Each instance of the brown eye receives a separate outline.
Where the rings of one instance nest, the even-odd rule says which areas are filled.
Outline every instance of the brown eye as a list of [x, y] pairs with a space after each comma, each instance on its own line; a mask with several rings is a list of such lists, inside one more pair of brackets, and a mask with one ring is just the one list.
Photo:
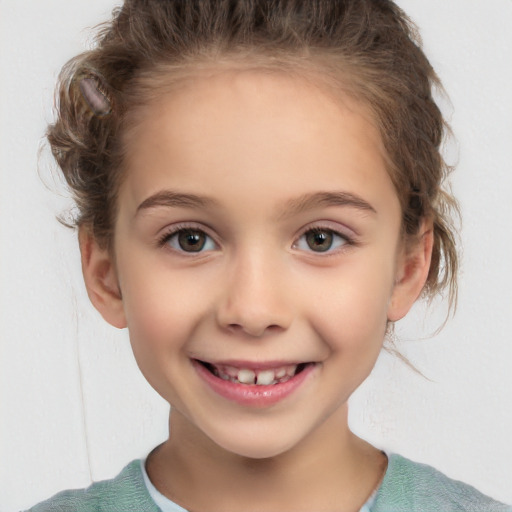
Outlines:
[[160, 241], [161, 246], [167, 245], [177, 252], [192, 254], [215, 250], [218, 248], [214, 240], [210, 236], [200, 229], [190, 228], [184, 228], [178, 229], [164, 236]]
[[333, 234], [331, 231], [323, 230], [311, 230], [305, 234], [307, 244], [310, 249], [316, 252], [323, 252], [327, 251], [332, 248], [333, 242]]
[[304, 232], [298, 239], [294, 245], [294, 248], [307, 252], [322, 253], [332, 253], [346, 245], [352, 245], [353, 243], [349, 237], [332, 229], [319, 227], [315, 227]]
[[205, 247], [207, 238], [206, 234], [204, 232], [197, 230], [187, 229], [185, 230], [181, 230], [177, 235], [177, 241], [181, 250], [188, 252], [200, 252]]

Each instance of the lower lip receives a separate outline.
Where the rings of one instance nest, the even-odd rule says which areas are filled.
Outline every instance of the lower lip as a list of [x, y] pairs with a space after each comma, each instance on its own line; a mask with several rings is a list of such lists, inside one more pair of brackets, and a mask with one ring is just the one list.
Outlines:
[[193, 360], [193, 364], [200, 378], [216, 393], [224, 398], [235, 402], [241, 405], [261, 408], [268, 407], [277, 403], [294, 393], [311, 376], [317, 365], [315, 364], [309, 364], [299, 373], [286, 382], [267, 386], [251, 385], [236, 383], [216, 377], [199, 362]]

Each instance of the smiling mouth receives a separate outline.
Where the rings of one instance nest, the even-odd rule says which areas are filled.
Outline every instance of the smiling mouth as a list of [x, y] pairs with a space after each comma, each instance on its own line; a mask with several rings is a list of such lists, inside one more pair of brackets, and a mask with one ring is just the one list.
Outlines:
[[291, 364], [273, 368], [261, 369], [238, 368], [233, 366], [222, 364], [215, 364], [198, 360], [198, 362], [217, 378], [237, 384], [266, 386], [280, 384], [288, 381], [303, 371], [308, 366], [315, 363], [307, 363]]

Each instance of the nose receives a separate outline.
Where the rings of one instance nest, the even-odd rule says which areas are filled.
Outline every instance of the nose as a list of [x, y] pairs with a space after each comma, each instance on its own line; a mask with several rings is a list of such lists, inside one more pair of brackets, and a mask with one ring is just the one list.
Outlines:
[[226, 271], [227, 277], [221, 300], [217, 303], [217, 321], [222, 328], [234, 333], [244, 334], [251, 337], [258, 338], [270, 333], [284, 331], [290, 326], [293, 314], [286, 284], [286, 270], [273, 258], [263, 250], [258, 250], [239, 256], [229, 267]]

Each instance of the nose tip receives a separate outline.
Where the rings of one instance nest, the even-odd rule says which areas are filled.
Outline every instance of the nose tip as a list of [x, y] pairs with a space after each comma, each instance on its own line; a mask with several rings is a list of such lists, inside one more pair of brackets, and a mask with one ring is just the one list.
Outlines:
[[221, 300], [217, 303], [217, 321], [222, 328], [234, 334], [239, 334], [255, 338], [260, 338], [268, 334], [280, 332], [287, 329], [292, 319], [291, 305], [286, 296], [286, 291], [282, 284], [282, 272], [276, 272], [276, 268], [252, 260], [252, 264], [241, 265], [232, 267], [230, 278], [225, 283]]

